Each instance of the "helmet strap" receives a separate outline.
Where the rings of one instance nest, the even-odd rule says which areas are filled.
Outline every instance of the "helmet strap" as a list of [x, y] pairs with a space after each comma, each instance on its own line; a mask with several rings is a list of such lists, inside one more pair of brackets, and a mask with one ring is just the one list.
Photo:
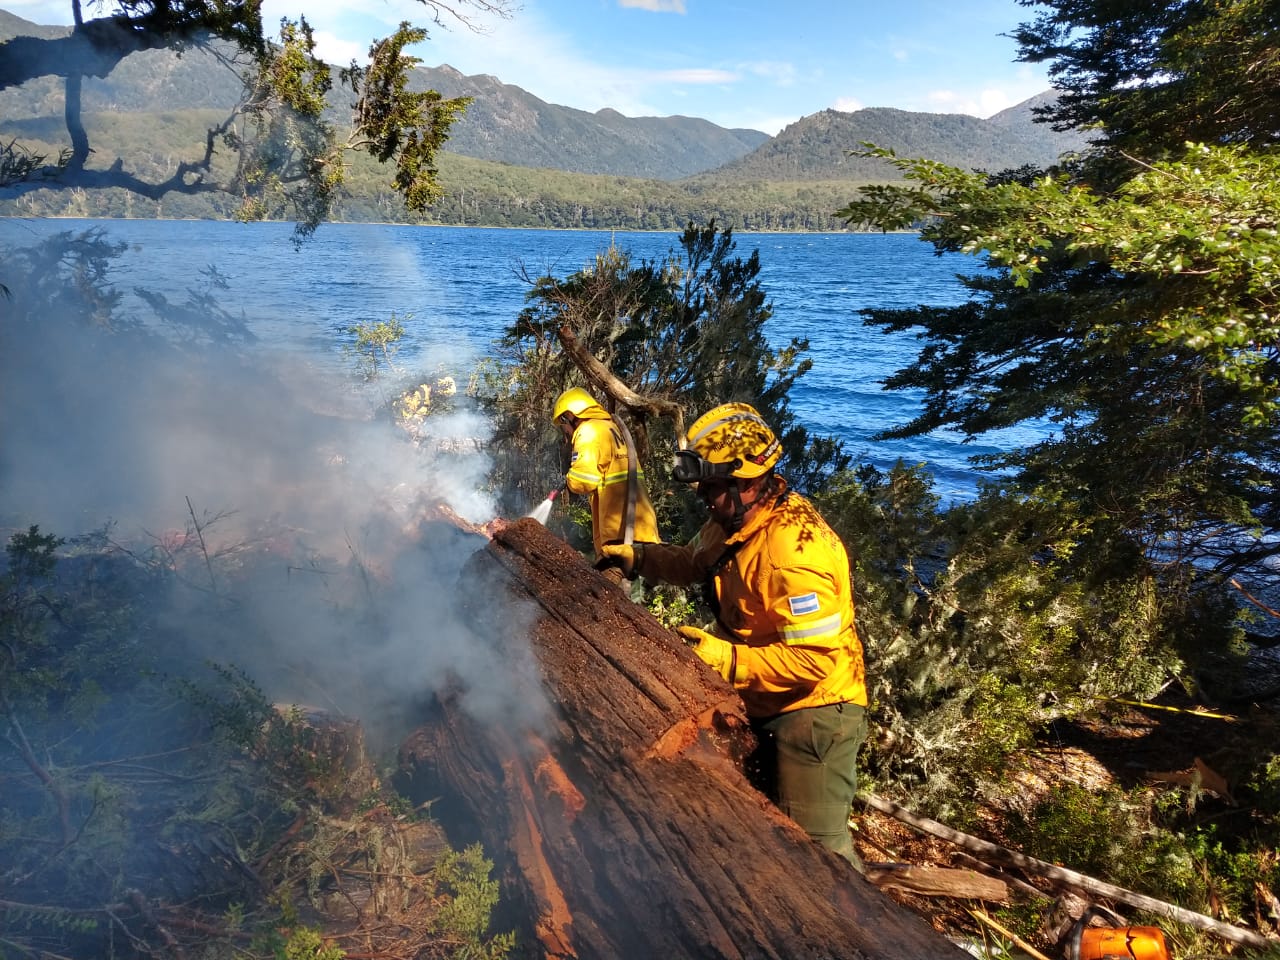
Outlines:
[[733, 509], [733, 515], [727, 527], [731, 533], [740, 530], [744, 523], [748, 512], [757, 505], [776, 496], [779, 490], [779, 485], [776, 474], [772, 470], [760, 477], [748, 481], [755, 493], [750, 503], [744, 503], [741, 496], [740, 478], [729, 477], [728, 492]]
[[728, 528], [730, 533], [736, 532], [741, 529], [745, 521], [747, 509], [742, 500], [739, 479], [731, 477], [728, 484], [728, 491], [733, 508], [733, 515], [729, 522]]

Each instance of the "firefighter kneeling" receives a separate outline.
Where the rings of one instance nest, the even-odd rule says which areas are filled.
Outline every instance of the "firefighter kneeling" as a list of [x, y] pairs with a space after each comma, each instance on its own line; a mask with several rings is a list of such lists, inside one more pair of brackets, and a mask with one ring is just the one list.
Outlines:
[[777, 437], [752, 406], [731, 402], [710, 410], [689, 427], [686, 449], [678, 452], [672, 476], [695, 485], [711, 516], [690, 544], [605, 544], [600, 550], [628, 575], [686, 586], [702, 583], [716, 620], [705, 629], [686, 625], [679, 630], [698, 655], [739, 691], [761, 746], [746, 763], [754, 783], [816, 840], [862, 868], [847, 825], [856, 788], [856, 756], [866, 734], [865, 710], [867, 702], [862, 649], [855, 632], [849, 559], [839, 538], [808, 500], [792, 491], [774, 469], [782, 451]]

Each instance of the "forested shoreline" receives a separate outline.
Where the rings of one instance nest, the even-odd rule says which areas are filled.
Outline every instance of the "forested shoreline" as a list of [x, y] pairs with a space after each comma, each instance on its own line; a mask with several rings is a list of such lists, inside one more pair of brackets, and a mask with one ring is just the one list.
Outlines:
[[[446, 153], [439, 160], [443, 196], [421, 214], [408, 211], [402, 197], [386, 184], [372, 161], [357, 161], [330, 214], [333, 222], [373, 222], [458, 226], [681, 231], [689, 222], [707, 222], [712, 218], [747, 232], [839, 232], [850, 228], [835, 212], [864, 184], [856, 181], [815, 181], [726, 183], [718, 186], [581, 174], [497, 164]], [[171, 194], [153, 201], [119, 188], [96, 191], [34, 190], [16, 199], [0, 199], [0, 216], [160, 219], [235, 219], [239, 207], [231, 196]]]

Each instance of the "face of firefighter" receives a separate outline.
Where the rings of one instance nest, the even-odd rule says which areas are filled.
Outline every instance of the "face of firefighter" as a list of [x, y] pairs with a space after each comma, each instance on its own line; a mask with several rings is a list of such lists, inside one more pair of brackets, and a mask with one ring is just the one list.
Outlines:
[[557, 421], [564, 437], [568, 439], [572, 437], [576, 424], [575, 425], [573, 416], [569, 414], [565, 414]]
[[[716, 478], [702, 481], [697, 484], [697, 494], [708, 507], [712, 518], [722, 525], [727, 526], [736, 525], [738, 505], [735, 501], [729, 480]], [[738, 489], [738, 498], [744, 511], [743, 517], [749, 513], [758, 500], [762, 487], [762, 478], [740, 479], [736, 481]]]

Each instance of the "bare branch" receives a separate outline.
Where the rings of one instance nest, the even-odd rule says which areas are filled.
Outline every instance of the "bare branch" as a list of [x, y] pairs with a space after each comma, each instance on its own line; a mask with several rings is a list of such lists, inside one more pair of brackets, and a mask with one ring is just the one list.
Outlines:
[[618, 404], [626, 408], [633, 418], [639, 414], [645, 416], [665, 416], [671, 419], [676, 436], [681, 443], [685, 434], [682, 406], [672, 401], [644, 397], [636, 393], [626, 384], [614, 375], [609, 368], [583, 347], [568, 325], [560, 325], [557, 334], [561, 346], [588, 380]]

